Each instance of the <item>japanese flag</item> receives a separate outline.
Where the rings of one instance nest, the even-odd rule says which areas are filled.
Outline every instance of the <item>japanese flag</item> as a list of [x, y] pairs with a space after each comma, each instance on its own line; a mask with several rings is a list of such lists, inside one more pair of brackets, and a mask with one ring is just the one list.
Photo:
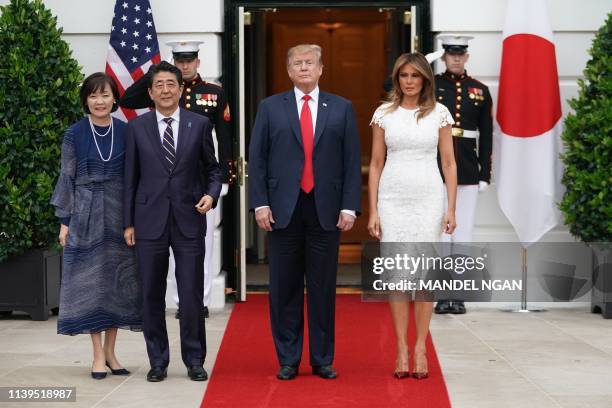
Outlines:
[[508, 0], [506, 20], [503, 35], [503, 45], [497, 111], [499, 130], [496, 134], [495, 153], [495, 177], [500, 207], [513, 226], [521, 242], [526, 246], [539, 240], [544, 234], [557, 225], [559, 218], [556, 201], [560, 194], [561, 165], [559, 160], [560, 138], [562, 127], [562, 114], [554, 42], [546, 8], [546, 0]]

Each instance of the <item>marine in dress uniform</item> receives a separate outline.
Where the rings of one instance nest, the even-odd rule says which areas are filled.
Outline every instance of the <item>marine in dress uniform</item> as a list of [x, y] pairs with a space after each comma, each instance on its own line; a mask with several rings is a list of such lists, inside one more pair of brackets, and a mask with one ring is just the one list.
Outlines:
[[[179, 104], [183, 108], [205, 116], [213, 123], [217, 141], [219, 163], [221, 168], [224, 186], [221, 194], [225, 195], [232, 176], [232, 142], [230, 130], [230, 110], [224, 90], [220, 86], [204, 81], [197, 72], [200, 62], [198, 57], [200, 41], [172, 41], [165, 44], [171, 47], [174, 63], [183, 73], [183, 91]], [[209, 316], [208, 308], [214, 275], [213, 268], [213, 253], [214, 231], [216, 227], [215, 216], [219, 206], [215, 209], [207, 212], [207, 229], [205, 239], [205, 256], [204, 267], [205, 273], [204, 294], [205, 316]], [[134, 109], [153, 107], [153, 103], [148, 94], [149, 75], [148, 73], [126, 89], [120, 101], [120, 105], [125, 108]], [[173, 273], [169, 273], [169, 280], [170, 286], [174, 291], [174, 299], [178, 306], [179, 302]], [[180, 318], [180, 311], [177, 309], [176, 317]]]
[[[473, 233], [478, 192], [486, 189], [490, 183], [492, 143], [492, 100], [487, 86], [468, 75], [464, 65], [470, 56], [467, 52], [468, 42], [474, 37], [446, 35], [438, 37], [442, 42], [444, 53], [442, 58], [447, 68], [445, 72], [435, 76], [437, 101], [445, 105], [451, 113], [455, 121], [452, 131], [458, 181], [456, 214], [457, 228], [450, 238], [450, 242], [471, 242]], [[463, 301], [457, 300], [440, 300], [434, 311], [439, 314], [449, 313], [462, 314], [466, 311]]]

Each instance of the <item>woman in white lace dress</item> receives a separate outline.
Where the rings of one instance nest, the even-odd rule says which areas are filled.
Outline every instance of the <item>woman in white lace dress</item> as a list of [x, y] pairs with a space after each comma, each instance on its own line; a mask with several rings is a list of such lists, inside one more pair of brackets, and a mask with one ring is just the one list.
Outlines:
[[[395, 63], [392, 75], [393, 88], [389, 94], [389, 99], [376, 110], [372, 119], [373, 141], [369, 175], [369, 198], [370, 214], [368, 229], [371, 235], [384, 243], [423, 243], [439, 241], [442, 233], [451, 234], [455, 228], [456, 168], [452, 145], [451, 126], [454, 122], [446, 106], [436, 103], [433, 73], [425, 57], [418, 53], [402, 54]], [[391, 296], [389, 301], [397, 342], [397, 358], [394, 376], [399, 379], [409, 377], [409, 355], [407, 341], [409, 302], [405, 296]], [[416, 300], [414, 307], [417, 335], [414, 352], [413, 378], [427, 378], [426, 342], [434, 302]], [[439, 149], [448, 197], [448, 211], [444, 213], [444, 185], [436, 160]]]

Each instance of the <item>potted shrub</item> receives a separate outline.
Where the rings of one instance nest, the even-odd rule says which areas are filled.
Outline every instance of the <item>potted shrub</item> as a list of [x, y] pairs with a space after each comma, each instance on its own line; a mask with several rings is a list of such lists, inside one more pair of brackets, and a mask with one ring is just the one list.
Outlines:
[[82, 78], [77, 62], [73, 59], [68, 45], [61, 37], [62, 30], [57, 27], [57, 20], [40, 0], [11, 0], [9, 4], [0, 8], [0, 106], [0, 217], [0, 311], [22, 310], [27, 312], [35, 319], [47, 319], [48, 311], [58, 305], [61, 256], [56, 244], [59, 226], [49, 202], [59, 172], [61, 143], [65, 129], [82, 116], [78, 96], [78, 88]]
[[592, 311], [601, 311], [605, 318], [612, 318], [612, 262], [610, 241], [612, 241], [612, 103], [612, 12], [595, 36], [590, 52], [591, 58], [587, 63], [584, 73], [584, 79], [579, 81], [579, 95], [569, 102], [574, 111], [567, 117], [562, 138], [566, 149], [562, 157], [565, 167], [563, 182], [567, 190], [560, 205], [571, 233], [592, 247], [594, 252], [594, 266], [592, 300]]

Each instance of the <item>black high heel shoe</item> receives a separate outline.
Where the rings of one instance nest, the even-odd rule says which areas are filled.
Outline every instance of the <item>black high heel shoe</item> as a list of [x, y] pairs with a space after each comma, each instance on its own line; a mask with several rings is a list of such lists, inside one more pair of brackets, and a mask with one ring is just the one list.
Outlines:
[[91, 371], [91, 376], [93, 379], [100, 380], [106, 378], [107, 374], [107, 372], [106, 371], [102, 372], [99, 372]]
[[[115, 375], [129, 375], [132, 373], [124, 368], [117, 369], [113, 369], [108, 362], [106, 362], [106, 366], [110, 369], [112, 374]], [[103, 374], [106, 375], [106, 373]]]

